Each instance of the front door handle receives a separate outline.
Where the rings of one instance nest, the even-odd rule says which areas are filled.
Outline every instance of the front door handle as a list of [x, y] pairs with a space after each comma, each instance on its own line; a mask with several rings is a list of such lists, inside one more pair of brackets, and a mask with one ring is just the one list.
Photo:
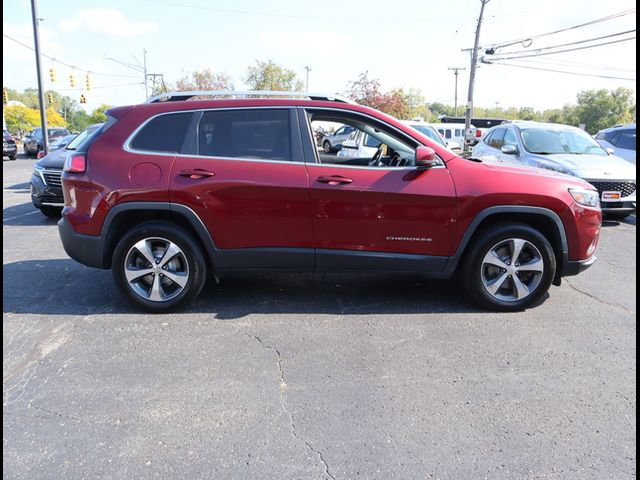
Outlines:
[[204, 169], [200, 169], [196, 168], [197, 169], [185, 169], [180, 171], [178, 175], [189, 178], [196, 179], [207, 177], [214, 177], [215, 173]]
[[348, 184], [352, 183], [352, 179], [344, 177], [337, 175], [332, 176], [321, 176], [317, 178], [318, 183], [323, 183], [331, 185]]

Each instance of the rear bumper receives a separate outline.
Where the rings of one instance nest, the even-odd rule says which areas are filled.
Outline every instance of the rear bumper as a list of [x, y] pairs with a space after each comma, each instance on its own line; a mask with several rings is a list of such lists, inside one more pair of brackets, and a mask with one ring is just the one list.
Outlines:
[[104, 258], [104, 244], [103, 237], [76, 233], [64, 217], [58, 223], [59, 234], [65, 251], [71, 258], [83, 264], [91, 267], [104, 269], [108, 268]]
[[562, 276], [573, 276], [577, 275], [587, 269], [597, 261], [597, 257], [594, 255], [589, 258], [584, 260], [574, 261], [566, 261], [563, 267]]

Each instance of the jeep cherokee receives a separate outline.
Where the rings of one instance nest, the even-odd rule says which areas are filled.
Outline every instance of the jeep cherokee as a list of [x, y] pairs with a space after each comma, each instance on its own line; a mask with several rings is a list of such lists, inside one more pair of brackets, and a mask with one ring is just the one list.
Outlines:
[[[65, 250], [73, 259], [93, 267], [111, 269], [115, 281], [125, 295], [148, 311], [166, 311], [192, 301], [204, 287], [207, 275], [244, 271], [417, 271], [433, 278], [448, 278], [457, 274], [471, 297], [482, 307], [502, 311], [518, 311], [533, 304], [562, 277], [579, 273], [594, 262], [602, 218], [597, 191], [583, 180], [552, 171], [493, 166], [473, 159], [464, 159], [391, 116], [337, 97], [281, 92], [172, 92], [155, 97], [145, 104], [109, 109], [107, 122], [67, 157], [62, 177], [64, 208], [59, 230]], [[332, 122], [351, 126], [376, 139], [378, 147], [370, 157], [338, 157], [317, 146], [313, 136], [314, 122]]]

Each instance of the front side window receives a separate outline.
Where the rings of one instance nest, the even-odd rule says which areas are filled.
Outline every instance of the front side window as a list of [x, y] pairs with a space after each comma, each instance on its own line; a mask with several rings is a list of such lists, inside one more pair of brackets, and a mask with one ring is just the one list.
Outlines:
[[511, 129], [507, 129], [505, 134], [504, 136], [503, 145], [512, 145], [517, 146], [517, 139], [515, 134]]
[[221, 110], [205, 112], [201, 119], [198, 130], [198, 137], [199, 155], [236, 158], [288, 161], [292, 160], [289, 115], [289, 111], [285, 109], [239, 109], [237, 110]]
[[493, 132], [489, 141], [489, 145], [494, 148], [499, 149], [503, 146], [503, 141], [506, 131], [507, 130], [503, 128], [499, 128]]
[[636, 151], [636, 131], [634, 130], [621, 131], [615, 142], [615, 146], [620, 148], [632, 150]]
[[143, 127], [136, 135], [130, 143], [131, 148], [137, 150], [143, 150], [152, 152], [175, 153], [179, 152], [183, 144], [189, 123], [192, 117], [192, 112], [174, 113], [160, 115], [152, 119], [147, 123]]

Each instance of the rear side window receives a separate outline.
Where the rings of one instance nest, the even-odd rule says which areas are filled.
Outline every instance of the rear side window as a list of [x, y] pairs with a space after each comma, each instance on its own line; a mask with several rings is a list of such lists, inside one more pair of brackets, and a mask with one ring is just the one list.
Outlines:
[[184, 113], [176, 113], [159, 115], [148, 122], [144, 126], [136, 135], [130, 143], [131, 148], [137, 150], [143, 150], [155, 152], [178, 153], [182, 146], [192, 115], [191, 111]]
[[290, 161], [292, 156], [290, 132], [289, 111], [285, 109], [270, 109], [248, 110], [241, 109], [237, 110], [222, 110], [205, 112], [201, 119], [198, 132], [199, 155], [238, 158]]

